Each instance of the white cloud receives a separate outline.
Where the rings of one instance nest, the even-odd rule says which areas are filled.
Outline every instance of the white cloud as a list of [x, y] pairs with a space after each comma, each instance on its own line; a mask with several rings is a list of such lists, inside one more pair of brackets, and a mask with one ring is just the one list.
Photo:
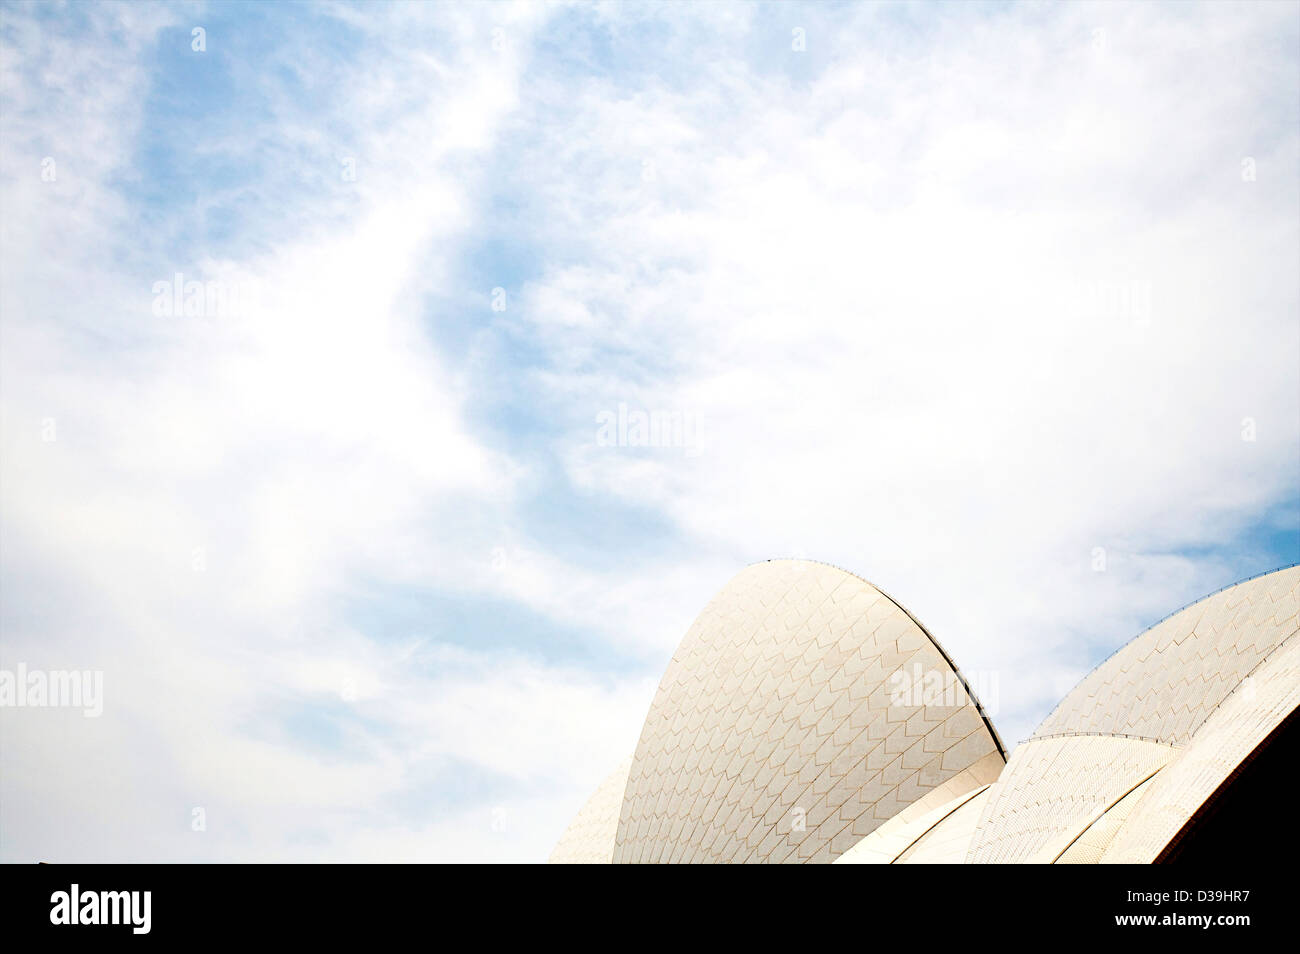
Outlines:
[[[458, 506], [497, 507], [508, 502], [521, 467], [477, 442], [462, 422], [463, 385], [430, 344], [419, 305], [469, 221], [462, 176], [446, 166], [462, 153], [484, 149], [514, 94], [521, 58], [491, 49], [486, 31], [450, 24], [475, 39], [451, 70], [418, 54], [366, 68], [342, 94], [341, 113], [357, 115], [411, 81], [443, 79], [412, 115], [359, 131], [358, 202], [329, 194], [279, 197], [304, 215], [296, 236], [275, 224], [269, 250], [240, 261], [167, 259], [142, 276], [122, 269], [113, 232], [132, 228], [117, 182], [127, 168], [150, 78], [141, 62], [164, 23], [144, 29], [126, 8], [103, 9], [101, 29], [131, 37], [117, 61], [49, 68], [71, 88], [45, 91], [28, 57], [49, 31], [19, 16], [5, 92], [22, 122], [6, 123], [3, 455], [6, 576], [29, 587], [8, 597], [4, 662], [105, 670], [106, 714], [92, 725], [64, 725], [59, 711], [6, 712], [4, 852], [11, 858], [284, 857], [303, 848], [283, 842], [297, 812], [338, 858], [348, 857], [336, 840], [350, 813], [373, 810], [375, 828], [421, 823], [384, 817], [380, 808], [418, 759], [456, 759], [535, 785], [541, 748], [514, 745], [542, 686], [559, 713], [589, 712], [586, 741], [628, 697], [571, 678], [563, 685], [489, 659], [458, 683], [430, 673], [392, 685], [394, 658], [336, 620], [339, 600], [357, 577], [436, 584], [460, 579], [457, 562], [439, 568], [428, 525]], [[387, 689], [403, 699], [377, 711], [372, 725], [344, 718], [341, 742], [356, 758], [337, 763], [273, 728], [288, 713], [348, 700], [363, 708]], [[158, 315], [155, 286], [180, 272], [188, 280], [259, 289], [255, 311]], [[55, 183], [40, 180], [40, 150], [79, 125], [95, 130], [93, 165], [62, 149]], [[497, 696], [503, 716], [470, 740], [450, 699], [475, 707]], [[145, 237], [148, 248], [183, 252], [184, 224], [167, 218], [163, 234]], [[253, 126], [230, 152], [257, 158], [275, 134]], [[210, 837], [196, 843], [188, 826], [191, 805], [211, 812]], [[84, 36], [54, 43], [55, 50], [98, 44]], [[322, 694], [319, 681], [341, 673], [347, 681]], [[288, 119], [291, 103], [273, 103], [273, 119]], [[568, 768], [592, 757], [574, 749]]]
[[[881, 48], [891, 34], [824, 23], [817, 35], [825, 67], [805, 86], [724, 66], [691, 65], [717, 84], [623, 94], [591, 83], [573, 110], [545, 102], [564, 118], [536, 148], [584, 168], [582, 180], [538, 172], [555, 236], [581, 221], [589, 229], [579, 251], [530, 288], [522, 309], [560, 368], [536, 383], [577, 422], [558, 447], [579, 485], [656, 505], [690, 537], [741, 562], [798, 550], [861, 572], [910, 605], [966, 667], [999, 669], [1015, 742], [1058, 696], [1061, 667], [1086, 667], [1100, 645], [1129, 638], [1138, 624], [1258, 565], [1232, 563], [1225, 544], [1296, 494], [1297, 406], [1296, 177], [1297, 128], [1278, 106], [1296, 93], [1295, 55], [1272, 38], [1297, 32], [1294, 9], [1203, 7], [1173, 18], [1161, 8], [1074, 8], [1045, 17], [1021, 7], [982, 19], [957, 14], [912, 44]], [[696, 411], [708, 438], [701, 456], [618, 453], [596, 445], [582, 417], [616, 401]], [[1241, 159], [1250, 154], [1270, 176], [1243, 182]], [[1112, 555], [1106, 574], [1091, 571], [1090, 552], [1100, 545]], [[654, 158], [654, 181], [634, 180], [639, 155]], [[1242, 441], [1247, 416], [1270, 434]], [[1211, 546], [1219, 553], [1192, 561], [1178, 551]]]

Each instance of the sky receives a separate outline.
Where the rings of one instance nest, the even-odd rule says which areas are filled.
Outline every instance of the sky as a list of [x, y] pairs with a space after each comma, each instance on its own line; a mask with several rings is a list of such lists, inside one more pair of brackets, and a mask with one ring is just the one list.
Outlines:
[[1168, 613], [1236, 580], [1300, 561], [1300, 4], [1137, 4], [208, 4], [0, 3], [0, 668], [102, 673], [102, 714], [66, 707], [0, 707], [0, 861], [542, 861], [592, 790], [633, 749], [659, 677], [697, 612], [745, 564], [782, 556], [832, 562], [874, 583], [914, 613], [976, 685], [1010, 748], [1097, 662]]

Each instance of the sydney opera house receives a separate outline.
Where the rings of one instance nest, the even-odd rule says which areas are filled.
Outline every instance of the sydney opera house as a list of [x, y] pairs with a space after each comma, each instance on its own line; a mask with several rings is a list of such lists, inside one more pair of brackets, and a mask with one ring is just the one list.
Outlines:
[[1008, 751], [956, 664], [909, 611], [872, 585], [836, 567], [806, 561], [778, 560], [749, 566], [723, 588], [697, 618], [666, 669], [633, 752], [599, 787], [569, 826], [549, 860], [561, 863], [1140, 863], [1220, 860], [1261, 849], [1261, 812], [1275, 810], [1296, 744], [1300, 690], [1300, 565], [1262, 575], [1217, 592], [1168, 617], [1123, 646], [1082, 680], [1013, 753]]

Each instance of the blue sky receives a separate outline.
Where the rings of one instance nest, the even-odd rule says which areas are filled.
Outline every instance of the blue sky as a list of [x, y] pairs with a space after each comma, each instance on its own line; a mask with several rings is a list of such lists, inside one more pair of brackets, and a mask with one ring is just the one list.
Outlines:
[[[3, 710], [0, 859], [27, 860], [541, 860], [591, 789], [632, 749], [659, 675], [696, 613], [746, 563], [783, 555], [822, 559], [863, 575], [909, 607], [968, 673], [996, 674], [995, 723], [1014, 745], [1093, 664], [1166, 613], [1227, 583], [1300, 560], [1300, 238], [1297, 181], [1300, 9], [1296, 4], [139, 4], [0, 4], [0, 484], [0, 664], [104, 670], [105, 713]], [[597, 421], [621, 408], [694, 423], [651, 447], [602, 440]], [[197, 314], [159, 314], [157, 286], [180, 274], [216, 296]]]

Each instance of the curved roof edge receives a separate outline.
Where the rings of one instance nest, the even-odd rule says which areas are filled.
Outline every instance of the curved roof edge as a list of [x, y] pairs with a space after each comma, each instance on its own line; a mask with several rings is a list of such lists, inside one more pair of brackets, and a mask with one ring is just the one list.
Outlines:
[[[1131, 644], [1175, 616], [1228, 590], [1260, 578], [1300, 567], [1299, 562], [1256, 573], [1218, 588], [1186, 603], [1176, 610], [1165, 615], [1118, 646], [1084, 673], [1039, 723], [1040, 727], [1048, 723], [1085, 681]], [[1030, 737], [1046, 738], [1052, 735], [1037, 736], [1037, 728]]]
[[1263, 749], [1270, 738], [1300, 710], [1300, 635], [1294, 634], [1253, 670], [1249, 691], [1239, 686], [1218, 706], [1176, 758], [1155, 779], [1102, 854], [1100, 863], [1148, 863], [1156, 861], [1185, 837], [1196, 815], [1227, 791], [1235, 778]]
[[968, 789], [944, 801], [923, 814], [907, 820], [902, 820], [903, 813], [893, 816], [881, 826], [860, 840], [843, 854], [834, 860], [834, 864], [894, 864], [927, 835], [934, 831], [950, 816], [965, 804], [988, 790], [992, 782], [985, 782]]
[[[619, 822], [614, 861], [832, 861], [881, 823], [977, 759], [992, 763], [986, 774], [996, 776], [1006, 764], [1006, 749], [972, 687], [928, 630], [903, 606], [866, 579], [829, 562], [800, 559], [767, 559], [740, 568], [695, 618], [667, 666], [639, 739]], [[950, 694], [960, 687], [960, 701], [891, 703], [891, 676], [913, 657], [943, 674]], [[808, 808], [796, 830], [787, 808]], [[897, 732], [887, 744], [880, 730], [892, 721]]]
[[966, 858], [968, 863], [1021, 863], [1051, 860], [1121, 797], [1172, 761], [1180, 749], [1166, 741], [1101, 734], [1029, 739], [1018, 747], [1003, 773], [992, 786]]
[[599, 784], [564, 830], [548, 858], [549, 864], [610, 864], [615, 846], [618, 818], [633, 757], [629, 754]]
[[923, 635], [927, 638], [960, 681], [968, 697], [974, 705], [1004, 762], [1008, 760], [1008, 752], [982, 702], [973, 690], [955, 661], [928, 629], [906, 606], [882, 588], [864, 577], [839, 565], [830, 562], [797, 557], [778, 557], [747, 564], [745, 568], [772, 562], [794, 562], [814, 564], [830, 567], [856, 579], [874, 589], [900, 609], [921, 631]]

